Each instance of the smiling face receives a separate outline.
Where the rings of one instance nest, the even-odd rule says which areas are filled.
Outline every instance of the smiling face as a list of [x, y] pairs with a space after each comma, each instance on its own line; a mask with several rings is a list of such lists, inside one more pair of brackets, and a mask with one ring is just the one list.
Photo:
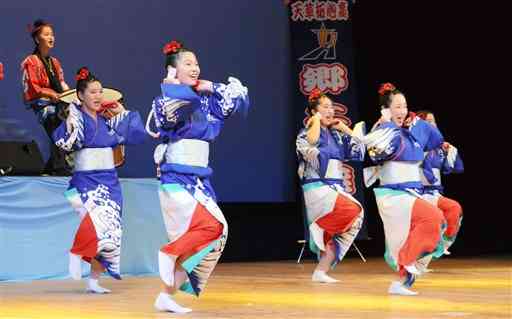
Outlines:
[[38, 34], [36, 35], [35, 40], [37, 44], [39, 49], [45, 51], [53, 48], [55, 44], [55, 39], [52, 27], [47, 25], [42, 27]]
[[83, 92], [78, 91], [78, 96], [82, 102], [82, 105], [86, 108], [91, 112], [96, 113], [101, 109], [101, 105], [103, 101], [103, 89], [101, 83], [98, 81], [92, 81], [94, 82], [89, 82], [87, 86]]
[[392, 99], [389, 108], [391, 115], [391, 119], [396, 125], [401, 127], [403, 125], [408, 113], [407, 102], [404, 95], [400, 93], [401, 94], [396, 94], [391, 97]]
[[319, 99], [317, 107], [312, 111], [313, 115], [317, 113], [317, 112], [321, 114], [321, 124], [324, 128], [330, 125], [334, 119], [334, 108], [331, 99], [326, 96], [323, 96]]
[[188, 51], [179, 53], [179, 56], [177, 60], [176, 69], [176, 76], [180, 83], [183, 84], [192, 86], [196, 84], [200, 74], [200, 69], [199, 64], [194, 53]]

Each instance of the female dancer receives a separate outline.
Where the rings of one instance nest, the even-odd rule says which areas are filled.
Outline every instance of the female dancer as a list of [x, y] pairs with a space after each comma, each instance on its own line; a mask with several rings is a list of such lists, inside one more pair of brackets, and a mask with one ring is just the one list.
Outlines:
[[84, 67], [77, 72], [76, 91], [81, 104], [70, 103], [68, 118], [54, 131], [53, 138], [56, 145], [66, 152], [75, 151], [75, 165], [73, 175], [65, 195], [81, 219], [70, 253], [69, 271], [73, 279], [77, 280], [81, 279], [81, 258], [91, 264], [91, 275], [87, 283], [87, 291], [97, 293], [107, 293], [111, 291], [98, 285], [99, 276], [106, 270], [113, 278], [120, 279], [120, 262], [122, 227], [122, 193], [114, 163], [112, 148], [120, 144], [140, 144], [146, 135], [140, 116], [137, 112], [127, 111], [119, 102], [116, 108], [110, 110], [117, 114], [108, 120], [100, 114], [102, 107], [102, 83]]
[[[443, 195], [443, 187], [441, 183], [441, 174], [462, 173], [464, 169], [463, 163], [456, 147], [446, 142], [441, 147], [430, 151], [426, 154], [423, 162], [422, 179], [425, 190], [424, 198], [436, 206], [442, 211], [447, 223], [447, 228], [443, 236], [445, 254], [450, 254], [448, 249], [454, 242], [460, 228], [462, 217], [462, 207], [458, 202]], [[429, 111], [421, 111], [417, 113], [419, 117], [436, 127], [437, 125], [434, 114]]]
[[[163, 283], [163, 287], [155, 302], [155, 306], [158, 310], [180, 313], [190, 312], [191, 309], [180, 306], [173, 300], [172, 295], [181, 290], [198, 296], [205, 286], [208, 279], [221, 255], [226, 242], [228, 230], [226, 221], [216, 202], [216, 197], [209, 178], [213, 171], [208, 164], [210, 143], [219, 135], [223, 122], [238, 110], [248, 107], [248, 90], [236, 78], [229, 78], [227, 85], [199, 79], [200, 70], [196, 55], [177, 41], [171, 41], [164, 47], [167, 75], [161, 86], [162, 94], [154, 99], [150, 116], [146, 124], [146, 128], [150, 134], [162, 142], [155, 151], [155, 162], [160, 168], [161, 185], [159, 193], [162, 212], [170, 243], [163, 246], [158, 253], [160, 275]], [[154, 115], [157, 134], [151, 131], [148, 124]]]
[[438, 147], [444, 142], [442, 136], [436, 128], [407, 110], [407, 102], [404, 95], [392, 84], [388, 83], [382, 85], [379, 91], [382, 116], [372, 132], [360, 138], [367, 147], [370, 158], [380, 166], [365, 169], [365, 183], [368, 187], [378, 178], [380, 182], [380, 187], [374, 189], [380, 215], [383, 221], [386, 241], [386, 248], [385, 259], [392, 268], [399, 272], [400, 281], [393, 281], [388, 291], [390, 294], [411, 295], [418, 294], [409, 289], [420, 272], [416, 267], [417, 260], [426, 255], [433, 254], [437, 256], [442, 255], [441, 240], [441, 235], [444, 230], [444, 219], [440, 210], [422, 198], [423, 188], [420, 175], [420, 165], [423, 159], [424, 151], [429, 151]]
[[310, 235], [310, 249], [319, 256], [319, 261], [312, 275], [313, 282], [333, 283], [339, 281], [327, 275], [327, 271], [341, 261], [353, 242], [361, 227], [363, 219], [363, 209], [360, 203], [344, 190], [343, 177], [343, 161], [363, 161], [365, 150], [364, 145], [351, 138], [349, 129], [338, 120], [334, 120], [334, 112], [331, 99], [325, 95], [320, 90], [316, 89], [309, 95], [307, 112], [310, 116], [305, 128], [298, 135], [296, 143], [298, 157], [300, 162], [298, 171], [303, 190]]

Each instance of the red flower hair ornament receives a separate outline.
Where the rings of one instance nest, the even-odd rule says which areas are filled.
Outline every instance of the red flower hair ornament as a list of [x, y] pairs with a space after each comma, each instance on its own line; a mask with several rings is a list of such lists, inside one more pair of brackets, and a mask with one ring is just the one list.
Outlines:
[[166, 55], [177, 53], [180, 48], [182, 48], [182, 44], [180, 42], [173, 40], [165, 45], [163, 48], [163, 53]]
[[82, 68], [76, 76], [76, 78], [75, 76], [76, 81], [82, 80], [86, 80], [89, 76], [90, 74], [87, 68]]
[[308, 101], [311, 102], [317, 99], [318, 99], [323, 96], [323, 92], [318, 88], [314, 88], [311, 92], [308, 98]]
[[389, 92], [392, 92], [397, 89], [396, 88], [392, 83], [385, 83], [381, 85], [378, 91], [379, 95], [383, 96], [384, 95]]

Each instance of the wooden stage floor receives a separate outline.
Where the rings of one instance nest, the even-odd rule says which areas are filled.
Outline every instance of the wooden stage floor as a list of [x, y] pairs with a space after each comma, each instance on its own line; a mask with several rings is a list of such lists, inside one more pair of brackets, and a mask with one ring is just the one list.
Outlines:
[[435, 271], [419, 278], [414, 287], [421, 294], [413, 297], [391, 296], [387, 295], [387, 288], [394, 275], [381, 258], [372, 258], [366, 263], [353, 257], [345, 260], [332, 274], [342, 282], [335, 284], [319, 284], [310, 282], [310, 275], [314, 265], [310, 260], [299, 266], [292, 261], [252, 263], [221, 263], [217, 268], [200, 299], [180, 293], [176, 299], [183, 305], [194, 309], [192, 313], [184, 315], [156, 312], [153, 308], [153, 302], [160, 286], [158, 277], [125, 277], [121, 282], [107, 278], [103, 279], [104, 286], [112, 289], [114, 293], [107, 295], [84, 294], [84, 283], [69, 280], [40, 281], [17, 283], [0, 283], [0, 318], [170, 318], [174, 317], [193, 318], [366, 318], [390, 319], [395, 318], [512, 318], [511, 306], [512, 298], [512, 258], [447, 258], [430, 264]]

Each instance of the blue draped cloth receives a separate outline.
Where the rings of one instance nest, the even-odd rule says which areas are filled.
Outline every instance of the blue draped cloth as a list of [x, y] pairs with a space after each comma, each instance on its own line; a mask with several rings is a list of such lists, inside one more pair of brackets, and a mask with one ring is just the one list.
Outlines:
[[[69, 177], [0, 177], [0, 281], [68, 278], [68, 266], [69, 250], [72, 244], [74, 235], [79, 224], [79, 217], [62, 194], [68, 189]], [[159, 180], [154, 179], [120, 179], [124, 199], [123, 210], [123, 247], [121, 255], [121, 275], [158, 275], [157, 253], [160, 247], [167, 242], [167, 234], [162, 220], [158, 195]], [[83, 262], [84, 273], [88, 272], [89, 266]]]

